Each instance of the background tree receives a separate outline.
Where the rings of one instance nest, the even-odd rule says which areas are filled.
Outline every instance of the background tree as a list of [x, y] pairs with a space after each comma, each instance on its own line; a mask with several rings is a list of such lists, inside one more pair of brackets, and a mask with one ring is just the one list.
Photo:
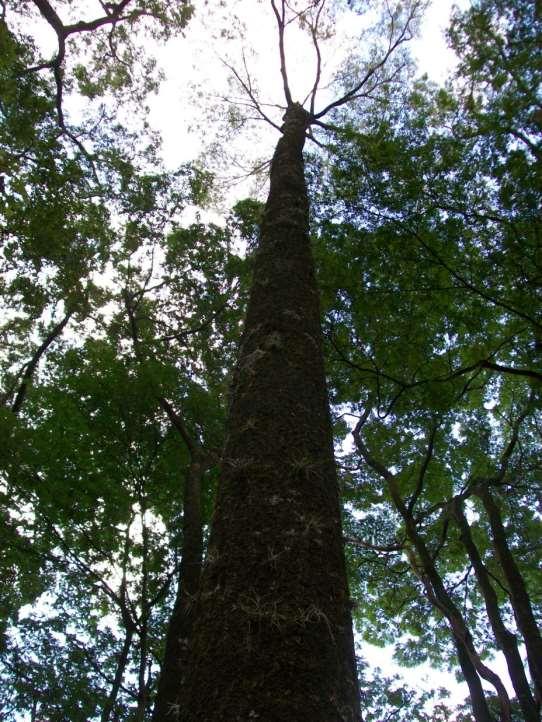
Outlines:
[[[530, 530], [537, 523], [531, 495], [539, 486], [534, 458], [539, 412], [540, 361], [537, 356], [538, 294], [538, 173], [536, 115], [540, 102], [530, 78], [540, 59], [536, 53], [524, 54], [518, 48], [531, 47], [537, 19], [532, 4], [517, 3], [512, 10], [498, 3], [482, 2], [453, 20], [451, 37], [461, 57], [456, 84], [440, 91], [418, 82], [414, 89], [383, 100], [372, 115], [347, 115], [352, 130], [343, 134], [329, 175], [336, 193], [327, 207], [315, 204], [322, 284], [329, 309], [326, 318], [335, 401], [345, 404], [366, 423], [358, 425], [359, 459], [353, 459], [348, 483], [359, 518], [351, 528], [365, 533], [351, 538], [375, 566], [360, 591], [363, 624], [372, 639], [381, 638], [390, 617], [399, 615], [406, 632], [427, 644], [407, 640], [401, 657], [414, 661], [434, 650], [441, 661], [446, 655], [438, 624], [420, 629], [420, 593], [427, 596], [440, 619], [447, 616], [433, 586], [437, 584], [469, 612], [465, 619], [478, 649], [503, 649], [524, 719], [538, 719], [537, 672], [531, 671], [532, 688], [518, 653], [519, 643], [537, 644], [537, 582], [529, 582], [540, 552]], [[522, 634], [513, 598], [518, 587], [532, 624]], [[327, 185], [321, 183], [322, 164], [315, 197], [326, 203]], [[500, 561], [514, 558], [515, 583]], [[496, 714], [484, 701], [476, 719]], [[501, 718], [508, 719], [506, 696], [501, 692]], [[534, 554], [524, 567], [519, 559], [527, 548]], [[528, 185], [510, 181], [516, 171]], [[425, 565], [420, 557], [421, 541], [428, 554]], [[498, 53], [487, 38], [499, 36]], [[485, 494], [496, 501], [483, 504]], [[366, 602], [376, 592], [374, 606]], [[487, 637], [492, 623], [495, 637]]]

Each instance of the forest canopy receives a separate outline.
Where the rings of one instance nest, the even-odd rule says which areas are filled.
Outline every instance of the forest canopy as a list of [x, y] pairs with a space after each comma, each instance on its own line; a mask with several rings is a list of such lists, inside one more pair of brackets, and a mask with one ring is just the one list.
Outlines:
[[[257, 122], [284, 139], [293, 106], [307, 118], [303, 133], [309, 228], [320, 298], [324, 361], [332, 420], [351, 608], [357, 644], [363, 720], [539, 721], [542, 696], [541, 440], [542, 336], [541, 294], [542, 10], [532, 0], [476, 0], [452, 13], [446, 40], [457, 56], [457, 67], [442, 85], [420, 74], [407, 50], [423, 16], [423, 2], [372, 2], [365, 45], [336, 68], [331, 97], [323, 86], [324, 53], [342, 16], [362, 17], [366, 3], [320, 0], [307, 4], [262, 0], [262, 13], [276, 29], [276, 63], [285, 97], [269, 98], [257, 85], [245, 54], [242, 67], [227, 63], [232, 82], [220, 102], [229, 104], [231, 124], [223, 146]], [[198, 13], [214, 9], [154, 0], [84, 3], [69, 0], [0, 2], [0, 428], [3, 442], [0, 448], [0, 719], [60, 722], [165, 721], [179, 714], [175, 677], [190, 675], [189, 643], [198, 615], [200, 570], [214, 563], [208, 545], [217, 491], [225, 474], [225, 425], [231, 409], [246, 309], [269, 213], [259, 198], [240, 196], [220, 218], [210, 205], [224, 191], [213, 176], [216, 157], [175, 167], [164, 161], [160, 137], [149, 121], [149, 107], [162, 79], [151, 49], [190, 33]], [[468, 682], [470, 700], [457, 707], [436, 690], [426, 693], [367, 665], [362, 642], [392, 647], [404, 667], [427, 662]], [[294, 31], [308, 37], [315, 72], [306, 99], [291, 97], [287, 40]], [[321, 532], [307, 495], [303, 530], [292, 541], [300, 550]], [[296, 477], [308, 480], [315, 460], [298, 453], [292, 438]], [[295, 622], [300, 627], [330, 624], [315, 604]], [[264, 615], [251, 598], [247, 615], [256, 629]], [[257, 378], [258, 348], [240, 367]], [[269, 335], [265, 353], [280, 349], [280, 337]], [[274, 546], [267, 551], [272, 568], [284, 552]], [[242, 431], [251, 435], [257, 422], [247, 414]], [[273, 630], [287, 624], [276, 611]], [[225, 1], [220, 13], [236, 10]]]

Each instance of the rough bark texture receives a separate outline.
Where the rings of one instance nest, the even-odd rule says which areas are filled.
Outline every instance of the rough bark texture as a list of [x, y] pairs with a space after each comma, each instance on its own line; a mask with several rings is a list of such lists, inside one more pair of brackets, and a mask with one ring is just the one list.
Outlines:
[[180, 716], [184, 722], [240, 721], [283, 722], [357, 722], [359, 714], [351, 619], [343, 551], [339, 502], [321, 344], [319, 303], [308, 234], [308, 206], [302, 152], [309, 115], [296, 103], [289, 108], [271, 166], [271, 188], [264, 216], [245, 328], [233, 385], [221, 478], [196, 617], [188, 682]]
[[191, 448], [192, 460], [185, 479], [183, 498], [184, 513], [183, 520], [183, 540], [182, 555], [176, 599], [167, 633], [165, 653], [160, 676], [152, 720], [158, 722], [165, 720], [171, 721], [178, 719], [180, 695], [182, 684], [188, 665], [187, 659], [189, 642], [193, 625], [195, 597], [198, 591], [202, 562], [201, 482], [204, 466], [197, 450]]

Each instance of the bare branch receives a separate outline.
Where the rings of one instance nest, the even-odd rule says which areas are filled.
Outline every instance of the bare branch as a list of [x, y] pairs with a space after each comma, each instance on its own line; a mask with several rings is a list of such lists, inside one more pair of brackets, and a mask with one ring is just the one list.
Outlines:
[[281, 0], [281, 14], [276, 5], [275, 0], [271, 0], [271, 5], [276, 18], [279, 35], [280, 70], [283, 81], [283, 86], [286, 103], [288, 107], [292, 105], [293, 101], [290, 90], [287, 73], [286, 64], [284, 40], [285, 20], [285, 0]]
[[262, 109], [262, 105], [255, 96], [246, 64], [245, 58], [243, 52], [243, 60], [246, 72], [247, 72], [247, 80], [245, 81], [241, 76], [235, 67], [223, 59], [221, 61], [230, 71], [234, 76], [251, 101], [251, 105], [261, 117], [264, 120], [281, 133], [281, 127], [273, 121], [271, 119]]
[[400, 45], [411, 39], [410, 28], [411, 24], [415, 17], [419, 5], [415, 3], [412, 8], [400, 32], [394, 40], [395, 22], [392, 15], [391, 20], [390, 33], [388, 47], [382, 58], [368, 69], [363, 78], [341, 97], [330, 103], [321, 111], [314, 114], [314, 119], [320, 119], [333, 109], [341, 106], [356, 98], [364, 95], [373, 91], [384, 82], [389, 83], [394, 76], [383, 81], [376, 81], [369, 90], [362, 94], [361, 92], [366, 86], [386, 64], [392, 55]]
[[322, 62], [320, 49], [318, 39], [318, 27], [321, 14], [326, 0], [322, 0], [317, 12], [315, 20], [310, 27], [312, 40], [315, 50], [317, 62], [316, 65], [316, 72], [314, 84], [310, 94], [310, 112], [311, 116], [314, 116], [316, 95], [319, 85], [321, 77], [321, 70]]

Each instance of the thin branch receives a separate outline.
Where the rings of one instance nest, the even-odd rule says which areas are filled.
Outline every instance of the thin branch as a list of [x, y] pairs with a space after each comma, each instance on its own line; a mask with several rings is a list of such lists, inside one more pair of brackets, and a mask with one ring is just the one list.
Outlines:
[[33, 375], [41, 359], [51, 345], [62, 333], [74, 312], [70, 310], [65, 315], [61, 321], [53, 327], [46, 337], [34, 353], [31, 359], [26, 365], [15, 399], [11, 407], [11, 411], [15, 414], [19, 412], [26, 397], [29, 385]]
[[[168, 342], [174, 340], [180, 340], [202, 331], [209, 327], [217, 320], [224, 310], [228, 308], [232, 298], [228, 298], [221, 306], [216, 309], [208, 319], [195, 326], [180, 330], [176, 333], [158, 337], [153, 339], [152, 343]], [[231, 292], [235, 291], [235, 286], [232, 286]]]
[[[375, 75], [380, 70], [383, 68], [391, 56], [399, 46], [410, 39], [409, 29], [410, 25], [414, 18], [417, 8], [415, 3], [397, 38], [393, 41], [394, 26], [393, 17], [390, 33], [390, 37], [388, 47], [384, 55], [379, 62], [369, 68], [361, 80], [341, 97], [333, 101], [329, 104], [321, 111], [313, 116], [317, 120], [325, 116], [328, 112], [349, 102], [359, 96], [360, 92]], [[377, 82], [368, 92], [372, 92], [377, 86], [382, 84], [382, 81]], [[388, 78], [385, 82], [389, 82]]]
[[345, 537], [344, 540], [347, 543], [359, 546], [365, 549], [386, 553], [401, 552], [404, 548], [404, 543], [393, 544], [387, 545], [376, 545], [365, 541], [357, 537]]
[[493, 476], [485, 477], [474, 477], [469, 480], [459, 497], [465, 499], [469, 497], [480, 489], [484, 490], [491, 486], [500, 486], [504, 481], [510, 464], [510, 460], [519, 440], [519, 433], [521, 425], [525, 420], [531, 411], [531, 403], [535, 396], [532, 390], [528, 400], [524, 409], [517, 417], [512, 425], [512, 434], [510, 440], [501, 455], [499, 468]]
[[189, 432], [182, 416], [177, 413], [169, 401], [164, 397], [159, 397], [159, 402], [160, 406], [166, 413], [171, 423], [178, 432], [185, 443], [192, 457], [197, 451], [197, 445], [194, 439]]
[[281, 0], [281, 7], [282, 13], [279, 13], [276, 5], [275, 0], [271, 0], [271, 5], [276, 18], [279, 35], [280, 70], [283, 81], [283, 86], [286, 103], [289, 108], [293, 103], [288, 80], [286, 64], [284, 40], [285, 20], [285, 0]]
[[423, 238], [411, 225], [410, 230], [413, 235], [427, 252], [444, 268], [449, 272], [451, 276], [465, 288], [480, 296], [494, 305], [503, 308], [513, 314], [529, 322], [538, 328], [542, 329], [542, 324], [533, 317], [503, 301], [491, 295], [473, 284], [462, 276], [449, 265]]
[[118, 4], [110, 3], [106, 6], [106, 15], [90, 21], [80, 21], [71, 24], [65, 25], [48, 0], [32, 0], [43, 17], [55, 32], [57, 39], [57, 51], [52, 59], [26, 69], [26, 72], [34, 72], [49, 69], [53, 71], [56, 88], [55, 102], [59, 127], [68, 138], [83, 152], [85, 156], [90, 157], [83, 145], [74, 134], [67, 129], [63, 110], [63, 68], [66, 52], [66, 41], [69, 36], [81, 32], [92, 32], [107, 25], [115, 26], [118, 22], [139, 17], [146, 13], [142, 10], [133, 10], [128, 16], [122, 13], [133, 0], [121, 0]]
[[418, 478], [417, 486], [408, 503], [408, 513], [412, 516], [413, 509], [423, 490], [426, 473], [433, 456], [434, 444], [437, 429], [437, 425], [435, 423], [431, 430], [427, 450], [422, 463]]
[[220, 61], [227, 67], [237, 80], [246, 94], [251, 99], [252, 106], [261, 117], [264, 120], [281, 133], [281, 127], [277, 124], [263, 111], [262, 106], [256, 97], [252, 89], [249, 74], [246, 82], [245, 80], [244, 80], [234, 66], [223, 59]]
[[370, 413], [370, 409], [368, 407], [358, 422], [352, 433], [356, 446], [366, 463], [385, 480], [388, 482], [395, 481], [395, 475], [369, 452], [368, 448], [363, 441], [361, 437], [361, 430]]
[[311, 101], [310, 102], [310, 112], [311, 116], [314, 116], [316, 95], [319, 85], [321, 77], [321, 71], [322, 61], [318, 38], [318, 26], [321, 14], [326, 0], [322, 0], [317, 12], [315, 20], [310, 27], [312, 40], [314, 47], [317, 61], [316, 66], [316, 71], [314, 84], [310, 94]]

